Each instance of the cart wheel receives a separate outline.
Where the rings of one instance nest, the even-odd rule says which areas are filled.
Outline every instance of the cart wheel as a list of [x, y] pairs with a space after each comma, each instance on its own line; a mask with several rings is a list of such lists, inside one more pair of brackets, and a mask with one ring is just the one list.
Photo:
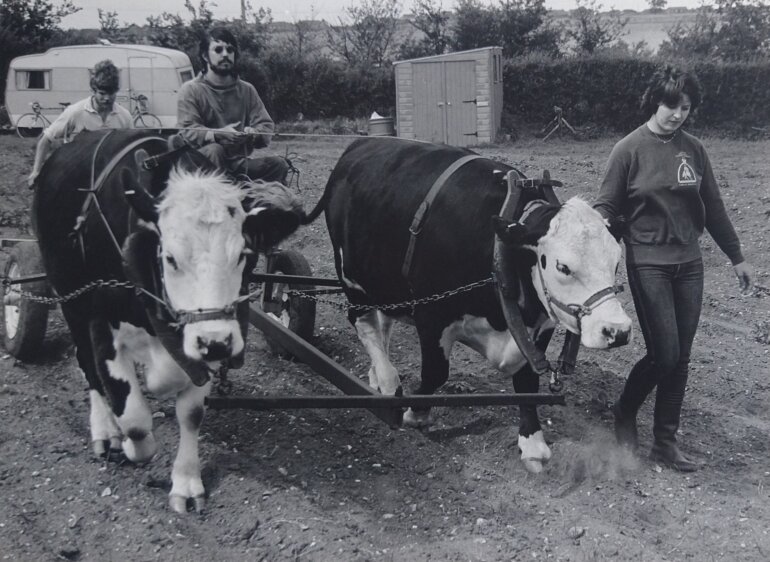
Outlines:
[[[21, 291], [47, 297], [48, 291], [47, 282], [43, 280], [21, 284], [3, 286], [3, 303], [0, 314], [4, 331], [3, 338], [4, 348], [12, 355], [20, 360], [29, 360], [38, 352], [45, 335], [49, 308], [47, 304], [32, 301], [21, 296]], [[5, 266], [4, 277], [12, 279], [43, 273], [42, 259], [36, 243], [26, 242], [17, 244], [11, 251]]]
[[[315, 301], [286, 293], [289, 289], [300, 290], [313, 289], [312, 285], [289, 284], [273, 282], [266, 283], [262, 298], [262, 307], [265, 312], [273, 314], [283, 325], [303, 339], [308, 341], [312, 338], [314, 330], [316, 309]], [[268, 258], [267, 273], [289, 275], [312, 276], [312, 270], [303, 255], [296, 251], [289, 250], [276, 252]], [[293, 358], [292, 354], [277, 342], [266, 337], [267, 344], [273, 352], [280, 356], [288, 359]]]

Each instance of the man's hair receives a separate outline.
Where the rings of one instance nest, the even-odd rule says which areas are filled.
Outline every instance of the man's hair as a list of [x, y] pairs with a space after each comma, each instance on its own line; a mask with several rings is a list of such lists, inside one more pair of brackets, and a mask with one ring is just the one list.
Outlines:
[[93, 70], [90, 81], [90, 86], [93, 91], [102, 90], [111, 93], [116, 93], [119, 89], [119, 83], [120, 79], [118, 70], [111, 60], [104, 60], [97, 63]]
[[702, 100], [702, 89], [700, 83], [695, 75], [666, 64], [653, 75], [642, 97], [641, 108], [645, 115], [649, 116], [655, 113], [660, 103], [664, 104], [669, 107], [677, 106], [683, 93], [690, 97], [691, 109], [695, 110], [700, 104]]
[[237, 63], [239, 56], [239, 48], [237, 40], [235, 36], [228, 28], [221, 26], [217, 26], [208, 31], [203, 37], [199, 44], [199, 57], [204, 73], [208, 71], [208, 53], [211, 40], [224, 42], [233, 46], [234, 50], [234, 63]]

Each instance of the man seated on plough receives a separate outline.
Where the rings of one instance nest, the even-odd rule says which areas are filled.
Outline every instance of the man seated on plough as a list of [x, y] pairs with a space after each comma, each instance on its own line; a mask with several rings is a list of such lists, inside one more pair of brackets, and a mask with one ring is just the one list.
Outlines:
[[119, 89], [119, 69], [109, 60], [102, 60], [95, 65], [90, 81], [90, 85], [93, 95], [68, 106], [49, 127], [44, 130], [37, 146], [33, 169], [28, 178], [28, 185], [32, 187], [44, 163], [48, 157], [59, 144], [69, 142], [78, 133], [84, 130], [132, 128], [132, 116], [128, 110], [115, 103], [117, 93]]
[[199, 54], [203, 70], [196, 78], [185, 83], [179, 91], [177, 117], [181, 137], [205, 156], [216, 166], [236, 176], [242, 174], [253, 180], [278, 181], [285, 184], [290, 165], [285, 158], [274, 156], [252, 157], [253, 149], [268, 147], [274, 131], [274, 124], [254, 86], [238, 77], [239, 46], [232, 32], [223, 27], [215, 27], [200, 41]]

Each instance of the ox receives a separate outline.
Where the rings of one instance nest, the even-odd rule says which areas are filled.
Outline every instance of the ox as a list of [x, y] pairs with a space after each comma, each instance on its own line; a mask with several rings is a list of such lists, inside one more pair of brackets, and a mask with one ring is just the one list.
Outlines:
[[[180, 440], [171, 476], [170, 507], [179, 513], [187, 511], [188, 500], [200, 511], [206, 504], [200, 469], [198, 437], [204, 413], [204, 400], [211, 388], [210, 370], [222, 361], [238, 362], [244, 348], [243, 307], [245, 299], [240, 299], [247, 262], [253, 267], [254, 253], [245, 246], [246, 236], [269, 247], [296, 229], [303, 215], [299, 204], [281, 184], [236, 185], [220, 174], [166, 161], [150, 174], [137, 165], [149, 155], [166, 154], [166, 141], [141, 131], [85, 132], [50, 156], [37, 181], [32, 215], [48, 280], [60, 296], [71, 295], [80, 288], [96, 287], [60, 304], [74, 341], [78, 363], [89, 385], [90, 429], [94, 452], [98, 455], [121, 449], [127, 459], [140, 464], [153, 458], [158, 446], [154, 437], [151, 411], [142, 394], [137, 371], [144, 376], [147, 389], [158, 397], [175, 397]], [[128, 290], [129, 282], [142, 292]], [[102, 284], [113, 279], [119, 285]]]
[[[394, 317], [415, 324], [421, 351], [421, 380], [415, 394], [431, 394], [447, 380], [451, 347], [458, 341], [485, 356], [496, 368], [512, 376], [515, 392], [537, 393], [540, 381], [507, 328], [504, 310], [491, 284], [438, 300], [428, 299], [411, 306], [392, 306], [433, 296], [491, 277], [495, 239], [494, 216], [500, 213], [507, 191], [497, 171], [508, 172], [511, 167], [485, 159], [471, 160], [441, 179], [440, 190], [431, 203], [427, 195], [444, 171], [471, 152], [463, 149], [390, 138], [373, 138], [354, 141], [337, 162], [316, 209], [307, 216], [311, 220], [325, 210], [338, 274], [350, 303], [364, 306], [350, 308], [349, 317], [372, 361], [368, 383], [383, 394], [401, 395], [400, 377], [388, 357], [389, 338]], [[622, 250], [602, 217], [581, 199], [573, 198], [562, 206], [532, 201], [515, 229], [502, 228], [503, 251], [516, 268], [519, 313], [536, 348], [545, 352], [557, 321], [561, 322], [589, 348], [605, 348], [623, 345], [629, 341], [631, 323], [612, 289]], [[518, 444], [527, 470], [538, 473], [551, 456], [534, 406], [521, 406]], [[406, 410], [403, 424], [417, 426], [429, 424], [429, 410]], [[417, 229], [414, 216], [427, 200], [429, 207]], [[410, 250], [410, 229], [419, 235]]]

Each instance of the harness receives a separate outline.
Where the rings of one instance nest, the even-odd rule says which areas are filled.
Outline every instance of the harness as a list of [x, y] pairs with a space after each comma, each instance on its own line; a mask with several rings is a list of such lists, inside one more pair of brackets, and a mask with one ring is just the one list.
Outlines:
[[470, 154], [462, 157], [455, 161], [442, 173], [436, 179], [427, 193], [424, 199], [416, 211], [409, 229], [410, 237], [404, 260], [402, 267], [402, 275], [408, 279], [411, 273], [412, 261], [418, 238], [431, 206], [436, 197], [441, 190], [448, 179], [458, 170], [467, 163], [473, 160], [484, 158], [480, 155], [476, 154]]
[[[550, 387], [552, 391], [560, 391], [563, 385], [559, 379], [559, 373], [546, 358], [544, 352], [535, 345], [523, 321], [517, 301], [517, 279], [514, 266], [508, 259], [501, 238], [495, 235], [494, 264], [498, 293], [509, 330], [521, 351], [536, 373], [540, 375], [550, 374]], [[554, 186], [562, 186], [560, 182], [551, 180], [549, 172], [545, 170], [541, 179], [524, 179], [515, 177], [516, 171], [511, 171], [506, 175], [508, 192], [499, 215], [507, 224], [507, 229], [512, 229], [526, 218], [522, 195], [526, 190], [535, 191], [535, 196], [544, 198], [547, 203], [554, 205], [562, 205], [553, 191]], [[583, 304], [566, 304], [553, 297], [547, 289], [544, 280], [540, 260], [535, 261], [542, 290], [546, 300], [548, 314], [555, 322], [560, 323], [554, 311], [554, 306], [574, 317], [580, 331], [582, 318], [592, 313], [597, 307], [623, 290], [622, 285], [616, 285], [602, 289], [587, 298]], [[561, 365], [560, 371], [568, 374], [574, 369], [576, 356], [579, 346], [579, 335], [568, 329], [559, 361]]]

